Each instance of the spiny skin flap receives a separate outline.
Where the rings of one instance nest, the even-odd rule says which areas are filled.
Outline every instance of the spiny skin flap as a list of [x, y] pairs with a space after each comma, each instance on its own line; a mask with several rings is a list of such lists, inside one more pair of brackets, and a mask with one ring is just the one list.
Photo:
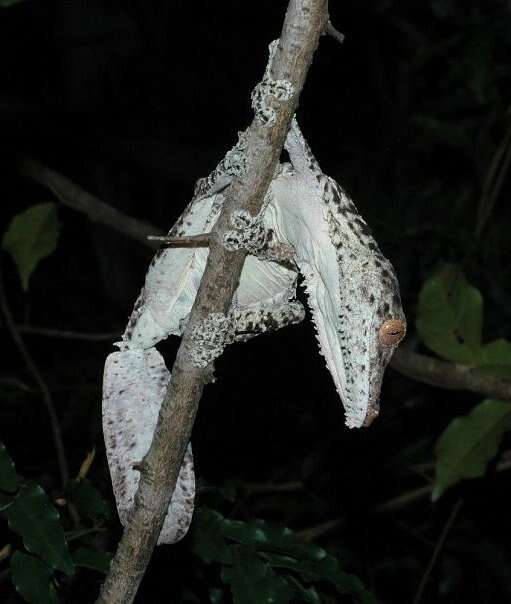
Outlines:
[[[304, 280], [321, 350], [345, 408], [347, 425], [352, 428], [367, 425], [378, 415], [381, 384], [384, 372], [395, 348], [405, 333], [406, 325], [400, 299], [398, 282], [392, 265], [382, 254], [367, 225], [350, 199], [334, 180], [323, 174], [294, 119], [286, 141], [286, 147], [292, 163], [292, 169], [284, 169], [271, 185], [272, 199], [264, 217], [265, 223], [273, 228], [276, 240], [290, 245], [295, 249], [297, 263]], [[399, 326], [396, 338], [382, 337], [381, 327], [386, 323]]]
[[[140, 472], [133, 468], [142, 461], [150, 446], [157, 421], [160, 408], [170, 376], [162, 357], [155, 348], [147, 350], [132, 350], [112, 353], [108, 356], [105, 366], [103, 386], [103, 428], [108, 462], [119, 515], [122, 524], [126, 525], [140, 478]], [[188, 445], [168, 511], [157, 544], [177, 542], [186, 534], [192, 519], [194, 505], [195, 485], [191, 446]]]

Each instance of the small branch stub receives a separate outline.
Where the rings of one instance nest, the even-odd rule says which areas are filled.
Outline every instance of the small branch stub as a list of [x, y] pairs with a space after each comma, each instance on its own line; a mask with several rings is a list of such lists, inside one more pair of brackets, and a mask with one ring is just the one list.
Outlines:
[[176, 248], [196, 248], [209, 247], [211, 235], [208, 233], [203, 234], [177, 237], [171, 236], [166, 236], [150, 235], [146, 238], [151, 241], [160, 241], [165, 247]]

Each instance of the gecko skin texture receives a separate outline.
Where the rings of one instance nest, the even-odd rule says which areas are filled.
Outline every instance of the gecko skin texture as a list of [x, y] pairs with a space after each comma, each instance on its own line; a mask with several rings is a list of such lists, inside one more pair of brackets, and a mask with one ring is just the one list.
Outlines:
[[[161, 356], [154, 348], [147, 350], [131, 350], [113, 353], [108, 356], [105, 368], [105, 375], [110, 377], [104, 381], [103, 400], [103, 427], [107, 455], [119, 516], [123, 525], [127, 524], [141, 474], [133, 467], [141, 463], [150, 446], [162, 401], [171, 375], [166, 368]], [[176, 542], [184, 536], [191, 521], [194, 504], [195, 484], [191, 446], [188, 445], [168, 511], [157, 544]]]
[[194, 327], [191, 334], [191, 347], [189, 351], [190, 357], [193, 365], [197, 367], [205, 367], [212, 362], [222, 354], [226, 346], [233, 341], [234, 335], [233, 322], [231, 318], [219, 313], [210, 313], [207, 317]]
[[225, 249], [232, 251], [241, 249], [245, 249], [250, 253], [257, 255], [259, 251], [263, 250], [267, 244], [268, 232], [262, 222], [261, 215], [253, 217], [248, 211], [242, 210], [237, 210], [230, 216], [230, 223], [236, 230], [227, 231], [224, 235], [223, 242]]
[[[382, 254], [367, 225], [348, 196], [336, 182], [322, 172], [300, 131], [294, 118], [285, 145], [291, 160], [292, 167], [282, 171], [271, 184], [272, 199], [264, 216], [265, 224], [273, 230], [277, 240], [293, 247], [295, 251], [295, 260], [303, 277], [320, 347], [345, 409], [347, 426], [352, 427], [367, 425], [378, 415], [381, 384], [385, 369], [397, 345], [405, 334], [406, 324], [400, 298], [398, 282], [392, 265]], [[386, 336], [390, 326], [392, 336]], [[382, 326], [386, 327], [382, 338]]]
[[253, 109], [257, 118], [266, 126], [271, 126], [275, 123], [276, 117], [275, 109], [270, 105], [268, 97], [272, 97], [281, 101], [289, 100], [293, 95], [295, 91], [293, 85], [288, 80], [282, 79], [277, 80], [271, 77], [271, 66], [279, 40], [274, 40], [269, 46], [269, 60], [262, 80], [254, 89], [251, 96]]

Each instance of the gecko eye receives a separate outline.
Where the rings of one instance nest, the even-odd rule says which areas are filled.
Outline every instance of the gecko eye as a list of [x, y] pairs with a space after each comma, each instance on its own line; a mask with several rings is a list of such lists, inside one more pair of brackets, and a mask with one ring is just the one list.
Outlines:
[[406, 332], [406, 324], [403, 320], [392, 319], [384, 322], [379, 329], [379, 339], [382, 344], [388, 346], [395, 346], [402, 340]]

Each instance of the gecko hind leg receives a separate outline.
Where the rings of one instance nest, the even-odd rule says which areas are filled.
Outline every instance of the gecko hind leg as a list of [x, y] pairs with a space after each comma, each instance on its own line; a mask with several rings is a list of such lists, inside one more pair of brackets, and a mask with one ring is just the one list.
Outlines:
[[233, 313], [235, 334], [234, 338], [236, 342], [245, 342], [260, 334], [276, 330], [289, 325], [301, 322], [305, 316], [305, 311], [303, 305], [298, 301], [295, 300], [277, 305], [263, 305], [252, 309], [234, 310]]

